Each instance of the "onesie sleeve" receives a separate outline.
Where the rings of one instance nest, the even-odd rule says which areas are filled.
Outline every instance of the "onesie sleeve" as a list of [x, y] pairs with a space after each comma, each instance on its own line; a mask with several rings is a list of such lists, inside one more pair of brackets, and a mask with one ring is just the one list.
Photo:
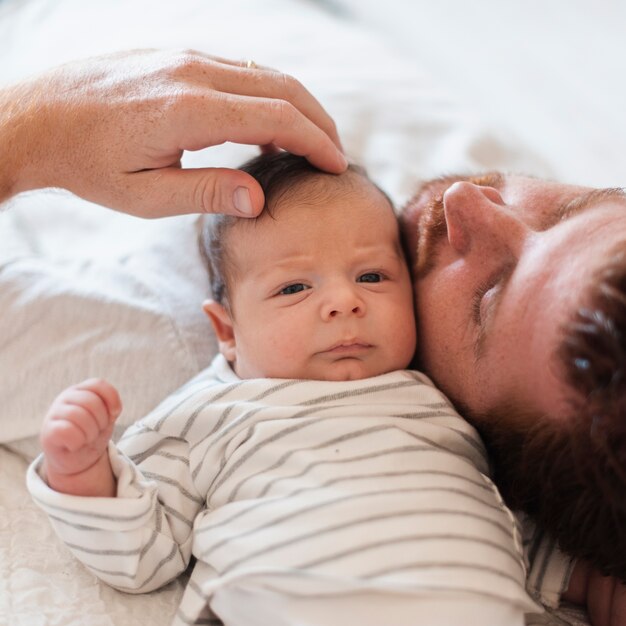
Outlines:
[[108, 451], [117, 483], [117, 498], [84, 497], [62, 494], [51, 489], [41, 476], [42, 456], [38, 457], [29, 468], [27, 475], [28, 488], [36, 503], [47, 513], [56, 532], [77, 558], [99, 578], [111, 586], [130, 593], [148, 592], [166, 584], [186, 569], [191, 555], [193, 520], [204, 505], [204, 499], [196, 492], [189, 468], [188, 443], [182, 439], [164, 436], [153, 430], [139, 425], [132, 427], [118, 447], [110, 442]]
[[551, 608], [558, 608], [562, 593], [567, 589], [575, 560], [560, 550], [556, 540], [536, 526], [532, 520], [525, 514], [518, 513], [517, 518], [520, 523], [523, 540], [524, 554], [527, 567], [527, 592], [536, 600], [545, 606]]

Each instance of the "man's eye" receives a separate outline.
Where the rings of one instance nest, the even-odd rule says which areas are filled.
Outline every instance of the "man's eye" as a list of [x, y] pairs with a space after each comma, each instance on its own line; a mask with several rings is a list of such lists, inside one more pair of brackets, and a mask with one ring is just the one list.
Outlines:
[[382, 281], [383, 277], [380, 273], [374, 272], [368, 272], [358, 277], [357, 282], [366, 283], [377, 283]]
[[305, 290], [310, 288], [306, 285], [301, 283], [295, 283], [285, 287], [279, 291], [279, 295], [290, 295], [298, 293]]

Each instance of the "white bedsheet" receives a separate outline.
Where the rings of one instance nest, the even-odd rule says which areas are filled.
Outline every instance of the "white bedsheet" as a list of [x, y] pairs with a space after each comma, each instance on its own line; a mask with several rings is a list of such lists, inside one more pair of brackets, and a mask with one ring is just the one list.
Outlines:
[[[469, 111], [464, 98], [441, 79], [442, 64], [449, 63], [451, 42], [430, 36], [428, 50], [409, 55], [382, 26], [414, 19], [419, 4], [380, 3], [385, 15], [368, 22], [381, 28], [382, 36], [335, 11], [341, 2], [302, 0], [228, 0], [220, 3], [203, 0], [112, 0], [95, 4], [78, 0], [0, 0], [0, 86], [69, 59], [120, 49], [152, 46], [194, 48], [232, 58], [251, 59], [292, 72], [310, 88], [335, 118], [349, 155], [361, 162], [399, 204], [405, 200], [419, 179], [457, 170], [470, 171], [498, 168], [548, 175], [560, 171], [554, 153], [529, 148], [514, 141], [500, 118], [497, 125]], [[140, 416], [209, 361], [215, 346], [199, 306], [208, 286], [193, 250], [195, 218], [148, 222], [108, 212], [60, 192], [42, 191], [18, 197], [0, 219], [0, 443], [20, 443], [30, 456], [37, 450], [36, 435], [44, 410], [60, 388], [93, 374], [109, 377], [120, 386], [130, 422]], [[31, 502], [22, 482], [27, 461], [0, 446], [0, 626], [168, 625], [181, 593], [182, 581], [148, 596], [127, 596], [99, 584], [55, 538], [46, 519]], [[186, 165], [235, 165], [255, 153], [252, 147], [226, 146], [185, 156]], [[419, 15], [423, 28], [438, 29], [436, 10]], [[531, 624], [563, 624], [555, 617], [532, 618]], [[100, 330], [98, 337], [89, 337], [89, 322]], [[466, 54], [460, 48], [457, 58], [461, 72]], [[568, 622], [579, 623], [580, 613], [569, 613]], [[77, 312], [68, 325], [67, 310]], [[155, 365], [155, 355], [169, 358]], [[32, 338], [25, 352], [23, 337]], [[175, 329], [169, 322], [172, 316], [179, 322]]]

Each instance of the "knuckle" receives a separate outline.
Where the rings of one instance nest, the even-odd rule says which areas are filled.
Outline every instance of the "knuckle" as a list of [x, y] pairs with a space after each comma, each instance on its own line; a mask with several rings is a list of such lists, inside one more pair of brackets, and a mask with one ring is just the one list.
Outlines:
[[276, 99], [272, 103], [278, 124], [281, 126], [292, 126], [295, 124], [297, 117], [297, 113], [294, 106], [286, 100]]
[[283, 90], [286, 97], [290, 99], [294, 97], [302, 91], [303, 87], [301, 83], [297, 79], [292, 76], [288, 74], [281, 74], [281, 78]]
[[204, 213], [218, 213], [223, 212], [225, 205], [220, 206], [219, 191], [216, 178], [212, 176], [204, 177], [197, 181], [193, 189], [193, 196], [192, 200], [193, 206], [198, 208]]
[[170, 80], [179, 80], [197, 72], [199, 68], [204, 67], [204, 60], [200, 53], [192, 49], [183, 49], [173, 53], [167, 60], [163, 69], [165, 77]]

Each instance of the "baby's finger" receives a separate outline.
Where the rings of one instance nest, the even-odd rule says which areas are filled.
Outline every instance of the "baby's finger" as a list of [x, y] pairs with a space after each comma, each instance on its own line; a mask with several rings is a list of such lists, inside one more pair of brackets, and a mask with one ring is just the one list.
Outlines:
[[65, 406], [77, 408], [85, 412], [86, 416], [79, 419], [86, 420], [88, 416], [98, 430], [99, 431], [107, 427], [112, 418], [111, 417], [107, 406], [100, 396], [96, 393], [78, 388], [74, 388], [64, 399]]
[[118, 391], [112, 384], [105, 380], [100, 378], [93, 378], [82, 382], [75, 386], [76, 389], [84, 389], [92, 392], [98, 395], [103, 402], [107, 409], [111, 419], [116, 419], [120, 414], [122, 410], [122, 403]]
[[65, 421], [71, 423], [83, 433], [84, 443], [92, 443], [108, 425], [108, 419], [106, 411], [102, 411], [104, 418], [104, 424], [102, 427], [99, 421], [89, 409], [83, 405], [74, 404], [67, 402], [56, 412], [55, 421]]
[[87, 442], [85, 436], [85, 432], [76, 426], [73, 422], [65, 420], [56, 420], [45, 423], [42, 428], [41, 437], [42, 447], [45, 453], [49, 454], [57, 450], [66, 450], [73, 452], [85, 446]]

